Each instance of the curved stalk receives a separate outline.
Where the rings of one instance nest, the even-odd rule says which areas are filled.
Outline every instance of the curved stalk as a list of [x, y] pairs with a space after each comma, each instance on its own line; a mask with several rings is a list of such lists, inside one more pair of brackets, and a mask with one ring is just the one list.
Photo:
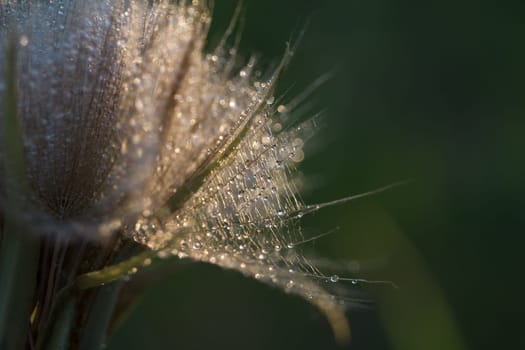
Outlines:
[[4, 224], [0, 246], [0, 348], [8, 350], [24, 349], [29, 328], [29, 322], [38, 267], [39, 255], [39, 239], [28, 233], [29, 229], [25, 224], [8, 214], [23, 210], [23, 195], [29, 193], [26, 181], [26, 173], [23, 143], [17, 116], [16, 51], [16, 40], [14, 34], [8, 41], [7, 52], [5, 108], [3, 112], [3, 138], [4, 168], [4, 180], [8, 213], [4, 212]]

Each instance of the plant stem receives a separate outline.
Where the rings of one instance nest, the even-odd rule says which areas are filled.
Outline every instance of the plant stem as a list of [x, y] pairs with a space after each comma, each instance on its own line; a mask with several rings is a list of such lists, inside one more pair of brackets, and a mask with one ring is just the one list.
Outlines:
[[87, 322], [80, 341], [78, 349], [81, 350], [96, 350], [101, 349], [106, 339], [110, 321], [117, 302], [119, 293], [121, 288], [122, 282], [115, 282], [108, 285], [98, 288], [94, 302], [89, 311]]
[[0, 251], [0, 349], [10, 350], [23, 349], [29, 327], [29, 322], [33, 304], [33, 298], [39, 259], [39, 239], [20, 231], [18, 226], [9, 220], [5, 220], [4, 235]]
[[155, 252], [151, 251], [146, 251], [121, 262], [107, 267], [100, 270], [84, 274], [78, 277], [75, 283], [75, 287], [81, 290], [95, 287], [102, 286], [106, 283], [112, 282], [121, 278], [129, 274], [131, 269], [144, 265], [145, 261], [150, 260], [156, 256]]
[[76, 301], [74, 297], [70, 292], [65, 296], [58, 315], [56, 321], [51, 327], [50, 333], [46, 340], [45, 338], [43, 349], [56, 350], [68, 350], [70, 347], [70, 343], [71, 331], [75, 320], [76, 308]]
[[36, 281], [40, 250], [40, 241], [38, 237], [30, 234], [28, 226], [15, 218], [23, 209], [24, 196], [28, 193], [23, 142], [17, 115], [16, 44], [16, 36], [12, 35], [9, 39], [6, 54], [6, 82], [5, 105], [3, 123], [2, 148], [4, 155], [4, 179], [6, 201], [7, 205], [3, 209], [4, 223], [0, 245], [0, 348], [7, 350], [23, 349], [29, 330], [30, 316], [33, 305], [33, 297]]

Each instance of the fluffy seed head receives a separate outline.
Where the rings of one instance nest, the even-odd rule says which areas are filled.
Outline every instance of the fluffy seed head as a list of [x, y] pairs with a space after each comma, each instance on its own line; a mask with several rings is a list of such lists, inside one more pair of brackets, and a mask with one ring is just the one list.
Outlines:
[[[255, 79], [253, 59], [239, 69], [233, 69], [235, 60], [222, 45], [213, 53], [205, 55], [203, 49], [210, 18], [203, 4], [174, 4], [170, 1], [96, 1], [52, 0], [35, 2], [4, 0], [0, 2], [0, 52], [5, 52], [14, 43], [18, 59], [14, 67], [9, 65], [5, 55], [0, 55], [0, 120], [5, 119], [7, 70], [16, 70], [17, 117], [21, 126], [28, 177], [32, 192], [28, 199], [34, 204], [24, 218], [36, 222], [38, 232], [64, 235], [87, 235], [95, 239], [112, 233], [126, 235], [164, 256], [175, 255], [230, 268], [303, 296], [321, 308], [329, 318], [337, 335], [343, 337], [348, 333], [347, 324], [337, 301], [313, 280], [312, 276], [323, 277], [293, 246], [303, 240], [298, 222], [306, 208], [298, 197], [295, 164], [304, 159], [303, 144], [313, 131], [313, 121], [292, 123], [285, 107], [276, 105], [271, 92], [283, 65], [265, 79]], [[8, 212], [9, 206], [2, 204], [1, 211]], [[0, 183], [3, 194], [7, 183]], [[0, 157], [6, 152], [0, 147]]]

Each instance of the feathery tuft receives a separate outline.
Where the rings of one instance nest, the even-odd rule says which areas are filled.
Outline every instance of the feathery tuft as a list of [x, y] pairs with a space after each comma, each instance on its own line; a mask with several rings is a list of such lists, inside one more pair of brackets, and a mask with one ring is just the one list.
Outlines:
[[[87, 237], [94, 240], [111, 235], [129, 237], [164, 256], [174, 255], [237, 270], [247, 275], [300, 295], [319, 307], [328, 317], [338, 338], [349, 337], [348, 325], [337, 299], [318, 285], [315, 277], [326, 278], [296, 250], [295, 244], [303, 241], [299, 221], [307, 209], [298, 196], [296, 165], [304, 159], [303, 145], [315, 128], [312, 120], [299, 124], [290, 122], [285, 106], [276, 106], [272, 94], [275, 83], [289, 56], [288, 51], [281, 66], [267, 79], [256, 79], [253, 73], [255, 62], [251, 60], [239, 70], [231, 70], [235, 57], [226, 56], [224, 47], [209, 55], [202, 53], [211, 17], [204, 5], [165, 1], [83, 1], [65, 0], [36, 2], [5, 0], [0, 2], [0, 51], [4, 52], [11, 39], [17, 42], [18, 117], [22, 126], [26, 162], [33, 195], [28, 200], [34, 209], [23, 214], [13, 213], [33, 222], [36, 233]], [[6, 58], [0, 55], [0, 87], [5, 85]], [[0, 88], [0, 111], [4, 109], [5, 97]], [[0, 209], [5, 213], [10, 209], [3, 204]]]

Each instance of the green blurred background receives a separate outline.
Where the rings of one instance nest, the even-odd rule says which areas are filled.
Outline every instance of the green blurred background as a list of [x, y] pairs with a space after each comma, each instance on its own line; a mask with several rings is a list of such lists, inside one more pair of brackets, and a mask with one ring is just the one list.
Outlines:
[[[298, 94], [323, 73], [334, 72], [333, 78], [313, 95], [314, 109], [327, 109], [327, 115], [301, 167], [313, 187], [303, 197], [308, 203], [321, 202], [373, 189], [406, 178], [413, 182], [380, 195], [322, 211], [304, 221], [307, 232], [317, 233], [340, 227], [338, 232], [315, 243], [314, 251], [344, 265], [349, 262], [360, 267], [355, 277], [394, 280], [401, 288], [363, 286], [359, 287], [375, 304], [348, 310], [354, 337], [347, 349], [525, 349], [525, 314], [519, 303], [524, 290], [519, 269], [523, 246], [525, 175], [525, 87], [525, 2], [435, 1], [344, 0], [336, 1], [245, 1], [245, 22], [240, 50], [242, 54], [259, 53], [262, 67], [278, 62], [286, 41], [309, 20], [309, 25], [292, 63], [280, 83], [280, 92], [290, 88]], [[338, 349], [329, 327], [317, 310], [302, 300], [229, 271], [201, 264], [189, 264], [173, 272], [170, 277], [152, 287], [108, 343], [108, 349]], [[216, 0], [210, 40], [216, 42], [228, 23], [238, 1]]]

